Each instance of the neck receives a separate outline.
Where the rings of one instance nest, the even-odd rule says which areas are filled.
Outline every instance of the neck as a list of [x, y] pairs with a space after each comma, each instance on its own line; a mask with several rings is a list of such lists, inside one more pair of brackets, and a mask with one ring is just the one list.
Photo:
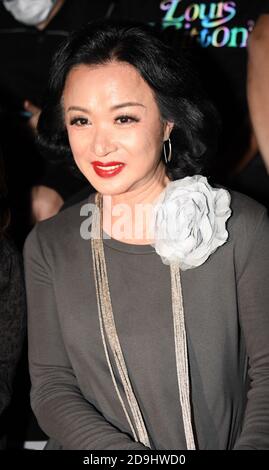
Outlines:
[[65, 1], [66, 0], [57, 0], [55, 4], [46, 20], [36, 25], [36, 28], [41, 31], [45, 29], [53, 18], [55, 17], [58, 12], [61, 8]]
[[140, 187], [121, 194], [111, 196], [103, 195], [103, 229], [108, 235], [125, 243], [140, 244], [148, 244], [153, 242], [152, 238], [149, 231], [150, 227], [150, 217], [152, 212], [152, 208], [154, 203], [170, 181], [165, 173], [165, 169], [163, 165], [159, 165], [152, 177]]

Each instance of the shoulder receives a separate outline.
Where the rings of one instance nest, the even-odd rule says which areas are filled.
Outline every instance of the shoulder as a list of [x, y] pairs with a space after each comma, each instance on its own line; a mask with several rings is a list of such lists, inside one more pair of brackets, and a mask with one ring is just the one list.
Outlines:
[[77, 251], [82, 245], [84, 240], [82, 236], [82, 225], [85, 220], [91, 220], [91, 213], [94, 207], [94, 201], [95, 193], [93, 193], [85, 199], [65, 209], [53, 217], [44, 221], [37, 223], [28, 236], [24, 245], [24, 258], [28, 260], [36, 259], [42, 257], [43, 260], [47, 260], [48, 264], [54, 263], [57, 260], [75, 255]]
[[267, 221], [268, 217], [267, 210], [264, 206], [247, 196], [235, 191], [229, 191], [231, 198], [231, 204], [232, 214], [230, 218], [227, 223], [227, 227], [232, 236], [236, 238], [239, 236], [246, 239], [252, 238], [254, 236], [257, 229], [264, 219]]
[[85, 217], [89, 215], [94, 204], [94, 200], [95, 192], [85, 199], [65, 209], [57, 214], [57, 215], [36, 224], [26, 239], [25, 246], [26, 246], [34, 242], [32, 241], [37, 238], [41, 241], [48, 242], [48, 243], [52, 242], [56, 244], [70, 240], [70, 237], [79, 236], [80, 232], [80, 227]]
[[264, 263], [267, 258], [268, 261], [269, 249], [269, 218], [266, 208], [252, 199], [238, 192], [229, 191], [231, 196], [231, 204], [232, 214], [230, 218], [227, 222], [228, 240], [224, 246], [223, 255], [228, 258], [228, 251], [233, 257], [238, 277], [243, 273], [247, 265], [259, 260], [260, 264]]

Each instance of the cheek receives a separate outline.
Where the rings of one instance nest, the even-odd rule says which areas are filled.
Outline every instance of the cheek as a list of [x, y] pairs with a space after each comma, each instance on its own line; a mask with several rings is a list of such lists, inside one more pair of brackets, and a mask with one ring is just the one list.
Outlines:
[[143, 134], [140, 130], [136, 129], [125, 130], [125, 132], [122, 132], [118, 133], [117, 140], [118, 144], [129, 153], [133, 155], [139, 155], [139, 153], [143, 147]]
[[143, 143], [144, 151], [148, 156], [150, 160], [154, 160], [159, 159], [161, 153], [163, 136], [162, 135], [162, 129], [160, 121], [156, 122], [155, 120], [151, 125], [146, 128], [143, 134]]
[[70, 146], [75, 160], [82, 158], [85, 152], [88, 145], [88, 140], [86, 137], [86, 135], [81, 132], [77, 132], [69, 128], [67, 131], [68, 133], [68, 137]]
[[124, 137], [121, 142], [127, 150], [127, 147], [132, 153], [136, 154], [137, 160], [144, 160], [146, 154], [148, 161], [150, 157], [155, 158], [157, 153], [159, 155], [162, 144], [161, 126], [159, 122], [153, 122], [144, 126], [142, 122], [141, 125], [133, 131], [130, 131], [124, 135]]

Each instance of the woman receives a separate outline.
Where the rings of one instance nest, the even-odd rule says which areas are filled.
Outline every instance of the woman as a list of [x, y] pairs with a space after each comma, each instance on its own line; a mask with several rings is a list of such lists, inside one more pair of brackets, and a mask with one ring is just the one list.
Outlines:
[[[25, 259], [29, 312], [29, 356], [32, 385], [32, 406], [40, 425], [51, 438], [49, 448], [78, 449], [269, 449], [269, 418], [267, 401], [269, 396], [269, 320], [268, 316], [269, 226], [264, 208], [246, 197], [210, 186], [205, 176], [209, 157], [216, 151], [217, 119], [213, 109], [204, 97], [183, 58], [175, 59], [170, 49], [144, 27], [91, 24], [70, 36], [54, 60], [46, 105], [39, 120], [39, 138], [42, 145], [74, 157], [76, 165], [96, 190], [83, 205], [74, 205], [53, 218], [37, 225], [28, 238], [25, 247]], [[248, 392], [248, 375], [252, 383]]]
[[26, 320], [26, 312], [25, 293], [22, 260], [14, 245], [8, 239], [6, 234], [9, 223], [10, 217], [7, 201], [7, 190], [4, 175], [4, 167], [1, 152], [0, 154], [0, 449], [4, 449], [6, 445], [6, 432], [5, 413], [10, 402], [12, 393], [12, 386], [17, 364], [19, 359], [25, 332]]

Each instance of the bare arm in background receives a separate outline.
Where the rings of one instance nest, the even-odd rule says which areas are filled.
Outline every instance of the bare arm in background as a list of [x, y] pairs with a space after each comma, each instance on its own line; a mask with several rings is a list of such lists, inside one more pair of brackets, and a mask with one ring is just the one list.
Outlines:
[[263, 14], [258, 19], [249, 39], [248, 48], [247, 92], [248, 102], [251, 120], [260, 152], [262, 156], [269, 174], [269, 14]]

